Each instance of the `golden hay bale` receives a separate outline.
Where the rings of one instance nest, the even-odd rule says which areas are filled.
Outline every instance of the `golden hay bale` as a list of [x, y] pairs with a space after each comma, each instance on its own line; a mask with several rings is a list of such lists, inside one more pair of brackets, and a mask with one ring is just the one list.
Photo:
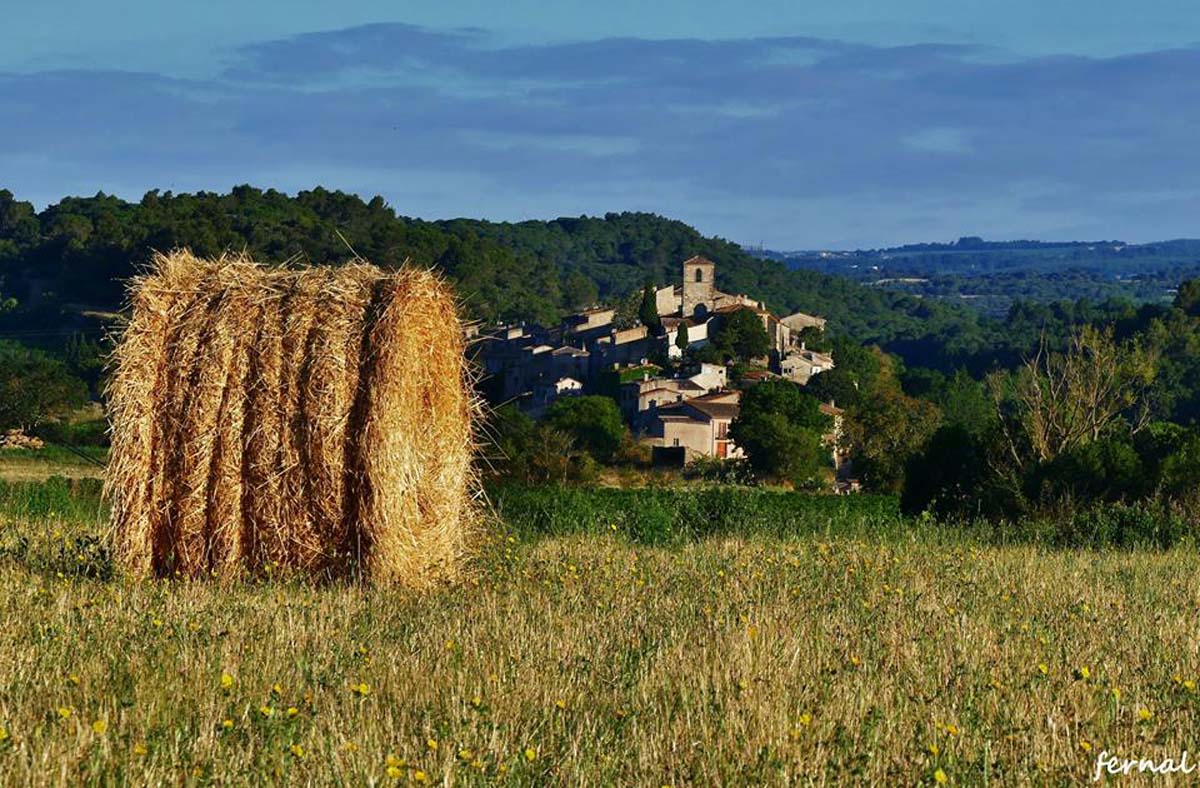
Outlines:
[[106, 491], [112, 503], [117, 554], [130, 572], [146, 577], [263, 574], [279, 567], [327, 577], [361, 575], [376, 582], [421, 587], [455, 575], [474, 517], [472, 464], [474, 403], [467, 375], [462, 327], [449, 289], [431, 272], [407, 268], [390, 273], [363, 263], [299, 270], [264, 268], [239, 255], [209, 262], [180, 252], [156, 256], [153, 270], [131, 284], [131, 319], [116, 349], [109, 393], [113, 445]]

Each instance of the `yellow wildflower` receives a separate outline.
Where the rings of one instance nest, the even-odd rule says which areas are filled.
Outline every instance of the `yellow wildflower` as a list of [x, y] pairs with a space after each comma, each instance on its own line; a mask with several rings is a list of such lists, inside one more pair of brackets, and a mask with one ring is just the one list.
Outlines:
[[422, 784], [428, 783], [428, 777], [423, 770], [416, 770], [413, 774], [412, 781]]
[[294, 717], [298, 715], [299, 711], [297, 707], [292, 706], [287, 708], [287, 717]]
[[71, 717], [73, 712], [70, 707], [60, 707], [57, 709], [57, 713], [60, 718], [65, 720]]
[[426, 743], [429, 750], [436, 752], [439, 746], [439, 742], [433, 738], [429, 738]]
[[107, 722], [103, 719], [96, 719], [91, 725], [92, 731], [98, 735], [104, 735], [107, 730]]
[[800, 725], [805, 726], [809, 726], [812, 721], [812, 715], [808, 713], [804, 713], [799, 716], [798, 721]]
[[259, 711], [262, 716], [268, 718], [274, 715], [274, 710], [272, 707], [265, 705], [260, 707]]
[[141, 757], [146, 755], [148, 751], [146, 745], [141, 742], [133, 744], [132, 753], [134, 756]]
[[234, 684], [234, 677], [228, 673], [223, 673], [220, 679], [221, 687], [226, 690], [228, 690], [232, 688]]
[[387, 766], [386, 772], [388, 776], [394, 779], [398, 779], [403, 776], [404, 772], [400, 767], [396, 766]]
[[535, 749], [531, 747], [527, 747], [524, 751], [523, 755], [527, 762], [531, 762], [535, 761], [537, 757], [537, 753]]
[[222, 727], [227, 730], [234, 728], [234, 724], [233, 719], [227, 718], [222, 721]]
[[1079, 744], [1080, 748], [1085, 752], [1090, 753], [1092, 749], [1092, 745], [1089, 741], [1085, 740], [1081, 740]]
[[389, 754], [386, 758], [385, 762], [387, 766], [401, 768], [407, 765], [404, 758], [397, 758], [396, 756]]
[[303, 759], [305, 755], [305, 751], [302, 745], [298, 744], [293, 744], [290, 748], [290, 753], [297, 758]]
[[370, 692], [370, 688], [367, 683], [363, 682], [351, 686], [351, 692], [361, 697], [367, 696]]
[[1152, 711], [1145, 707], [1141, 707], [1138, 712], [1139, 719], [1142, 721], [1149, 721], [1154, 716]]
[[946, 774], [943, 770], [939, 768], [934, 773], [934, 780], [939, 784], [945, 784], [948, 782], [948, 778]]
[[1040, 663], [1037, 668], [1039, 673], [1043, 676], [1047, 676], [1049, 672], [1049, 666], [1045, 663]]

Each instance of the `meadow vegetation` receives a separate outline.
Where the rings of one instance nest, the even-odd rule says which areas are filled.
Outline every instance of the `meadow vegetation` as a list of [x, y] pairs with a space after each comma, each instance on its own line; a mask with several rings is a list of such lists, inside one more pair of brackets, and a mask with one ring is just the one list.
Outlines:
[[1171, 549], [1063, 549], [1034, 531], [1008, 535], [900, 517], [891, 497], [836, 498], [753, 490], [603, 490], [502, 487], [490, 491], [498, 513], [462, 584], [422, 593], [292, 580], [137, 582], [114, 572], [106, 548], [107, 515], [93, 480], [0, 485], [0, 782], [11, 784], [597, 784], [692, 785], [868, 782], [874, 784], [1066, 784], [1089, 780], [1098, 752], [1161, 758], [1196, 748], [1200, 662], [1193, 620], [1200, 603], [1192, 537], [1185, 532]]

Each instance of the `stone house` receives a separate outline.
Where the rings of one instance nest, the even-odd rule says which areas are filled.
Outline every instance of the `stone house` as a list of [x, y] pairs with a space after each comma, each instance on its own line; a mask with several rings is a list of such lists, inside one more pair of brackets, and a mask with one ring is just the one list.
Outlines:
[[834, 368], [834, 362], [831, 355], [807, 349], [802, 342], [801, 347], [793, 351], [780, 361], [780, 372], [783, 377], [802, 385], [806, 384], [814, 375]]
[[729, 425], [738, 416], [740, 392], [732, 391], [706, 395], [659, 407], [649, 420], [649, 432], [645, 442], [658, 449], [682, 449], [684, 462], [703, 456], [726, 458], [742, 457], [743, 453], [728, 436]]

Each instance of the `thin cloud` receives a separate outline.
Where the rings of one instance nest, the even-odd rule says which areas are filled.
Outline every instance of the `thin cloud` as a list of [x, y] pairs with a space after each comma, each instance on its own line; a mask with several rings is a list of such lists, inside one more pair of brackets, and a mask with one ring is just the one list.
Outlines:
[[[232, 66], [214, 78], [188, 80], [148, 73], [80, 71], [0, 75], [0, 161], [8, 162], [5, 185], [26, 196], [121, 189], [220, 189], [245, 181], [292, 188], [323, 185], [385, 196], [406, 213], [430, 216], [480, 214], [497, 220], [644, 208], [698, 223], [708, 232], [781, 246], [865, 245], [972, 234], [1056, 237], [1066, 233], [1135, 240], [1188, 234], [1195, 197], [1200, 194], [1200, 150], [1193, 137], [1200, 118], [1200, 49], [1175, 49], [1109, 58], [1066, 56], [1021, 58], [976, 47], [936, 44], [884, 48], [802, 37], [714, 40], [609, 39], [540, 45], [507, 45], [480, 30], [438, 31], [389, 23], [251, 44], [232, 53]], [[52, 161], [56, 166], [39, 172], [35, 161]]]

